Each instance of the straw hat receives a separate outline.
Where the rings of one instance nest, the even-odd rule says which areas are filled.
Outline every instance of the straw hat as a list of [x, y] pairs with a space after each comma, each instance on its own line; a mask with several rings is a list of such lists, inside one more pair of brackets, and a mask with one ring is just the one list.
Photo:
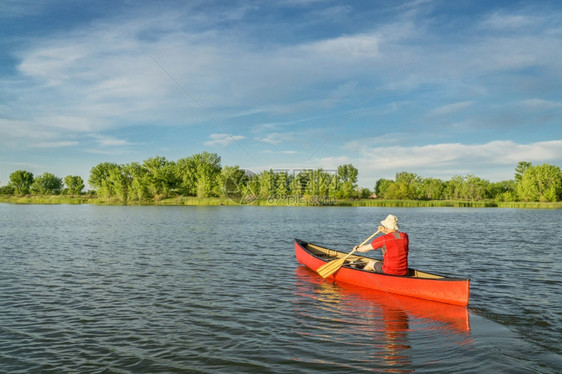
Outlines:
[[399, 230], [398, 222], [398, 218], [396, 216], [392, 215], [388, 215], [385, 220], [381, 221], [381, 225], [389, 229], [397, 231], [398, 230]]

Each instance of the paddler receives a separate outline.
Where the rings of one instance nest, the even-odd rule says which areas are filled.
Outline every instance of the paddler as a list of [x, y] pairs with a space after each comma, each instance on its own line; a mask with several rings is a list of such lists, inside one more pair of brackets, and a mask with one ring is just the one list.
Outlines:
[[381, 222], [381, 226], [377, 229], [385, 235], [376, 238], [370, 243], [360, 246], [353, 247], [359, 252], [368, 252], [366, 251], [381, 249], [383, 256], [383, 262], [375, 260], [369, 261], [362, 270], [372, 271], [379, 273], [394, 275], [406, 275], [408, 271], [408, 263], [409, 239], [407, 233], [399, 232], [398, 219], [395, 215], [389, 215]]

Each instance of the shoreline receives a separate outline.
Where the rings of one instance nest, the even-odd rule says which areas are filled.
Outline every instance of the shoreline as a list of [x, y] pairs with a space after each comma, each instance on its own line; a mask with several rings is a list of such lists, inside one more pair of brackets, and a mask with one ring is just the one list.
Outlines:
[[443, 207], [466, 208], [507, 208], [530, 209], [562, 209], [562, 202], [506, 202], [484, 201], [470, 201], [420, 200], [349, 199], [331, 199], [326, 202], [310, 199], [279, 200], [265, 199], [259, 199], [248, 202], [239, 202], [226, 198], [175, 197], [142, 202], [132, 201], [125, 204], [117, 200], [106, 200], [88, 196], [5, 196], [0, 196], [0, 203], [15, 204], [63, 205], [81, 205], [85, 204], [113, 206], [299, 206], [303, 207], [310, 206], [366, 207]]

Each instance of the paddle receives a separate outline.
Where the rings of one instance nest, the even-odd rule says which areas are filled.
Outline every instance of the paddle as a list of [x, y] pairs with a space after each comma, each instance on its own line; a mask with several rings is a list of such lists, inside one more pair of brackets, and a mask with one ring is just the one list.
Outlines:
[[[353, 249], [350, 253], [343, 257], [329, 262], [323, 265], [316, 270], [318, 274], [324, 278], [326, 278], [334, 273], [344, 264], [348, 257], [352, 255], [357, 249]], [[358, 247], [362, 246], [370, 240], [380, 232], [380, 230], [372, 235], [362, 243]]]

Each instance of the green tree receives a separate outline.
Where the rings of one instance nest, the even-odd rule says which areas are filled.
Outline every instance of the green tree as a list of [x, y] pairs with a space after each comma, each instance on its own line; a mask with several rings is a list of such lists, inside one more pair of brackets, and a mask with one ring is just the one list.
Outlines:
[[220, 187], [219, 183], [221, 179], [220, 175], [221, 171], [221, 158], [215, 153], [202, 152], [183, 159], [178, 160], [176, 168], [178, 179], [178, 184], [182, 193], [194, 196], [203, 197], [208, 197], [219, 194]]
[[320, 168], [315, 170], [311, 170], [309, 175], [308, 182], [306, 187], [305, 192], [308, 196], [321, 197], [327, 197], [329, 194], [330, 186], [332, 179], [334, 176], [325, 172], [323, 169]]
[[111, 169], [109, 174], [108, 181], [111, 184], [113, 193], [119, 200], [125, 204], [128, 202], [129, 191], [132, 181], [132, 177], [127, 168], [118, 164], [118, 167]]
[[463, 193], [463, 187], [465, 184], [465, 178], [461, 176], [453, 176], [449, 181], [445, 182], [445, 186], [444, 195], [445, 199], [450, 200], [460, 200]]
[[394, 181], [389, 179], [381, 178], [382, 179], [378, 179], [375, 185], [374, 189], [375, 193], [378, 198], [387, 198], [387, 192], [391, 186], [395, 183]]
[[110, 175], [115, 174], [119, 172], [121, 167], [115, 163], [104, 162], [97, 165], [92, 168], [90, 172], [90, 176], [88, 182], [92, 187], [96, 189], [97, 195], [101, 198], [108, 199], [115, 195], [115, 191], [113, 183], [113, 180], [110, 180]]
[[153, 196], [149, 190], [149, 173], [147, 169], [142, 165], [136, 162], [134, 162], [123, 166], [124, 172], [129, 178], [128, 194], [128, 198], [133, 201], [137, 201], [141, 202], [146, 201]]
[[63, 185], [63, 180], [50, 173], [46, 172], [40, 176], [34, 179], [34, 181], [31, 187], [31, 192], [35, 194], [42, 195], [58, 195], [62, 191]]
[[303, 196], [304, 190], [304, 186], [306, 186], [307, 181], [303, 181], [304, 175], [302, 172], [297, 173], [299, 174], [293, 176], [290, 178], [289, 187], [288, 186], [289, 191], [288, 192], [290, 196], [299, 197]]
[[362, 199], [365, 199], [371, 197], [373, 193], [372, 192], [372, 191], [367, 188], [360, 188], [358, 192], [358, 197]]
[[505, 180], [507, 181], [502, 181], [490, 184], [489, 195], [497, 201], [502, 202], [513, 202], [518, 200], [516, 191], [517, 183], [513, 180]]
[[276, 176], [272, 169], [268, 171], [264, 171], [259, 174], [259, 194], [260, 198], [269, 198], [276, 195]]
[[13, 188], [15, 194], [29, 194], [31, 186], [33, 184], [34, 180], [33, 174], [30, 172], [22, 170], [17, 170], [9, 175], [10, 181], [9, 186]]
[[337, 178], [333, 178], [336, 183], [335, 189], [336, 197], [341, 198], [351, 198], [354, 194], [357, 184], [358, 170], [351, 164], [346, 164], [337, 167]]
[[195, 161], [193, 157], [187, 157], [178, 160], [176, 164], [176, 171], [179, 182], [179, 187], [180, 191], [183, 195], [192, 196], [196, 196], [197, 192], [197, 169]]
[[227, 197], [239, 202], [242, 194], [242, 193], [248, 182], [249, 177], [244, 169], [240, 169], [239, 166], [226, 166], [221, 169], [220, 173], [217, 177], [217, 187], [215, 191], [215, 194], [220, 197]]
[[395, 182], [390, 185], [389, 185], [384, 194], [384, 198], [387, 199], [398, 199], [396, 200], [408, 199], [412, 192], [408, 185], [401, 183], [400, 184]]
[[250, 175], [246, 184], [241, 187], [244, 202], [251, 202], [259, 197], [260, 189], [260, 176], [257, 174]]
[[560, 167], [547, 164], [532, 166], [527, 167], [522, 176], [521, 180], [517, 185], [517, 192], [522, 201], [539, 201], [548, 202], [559, 201], [562, 196], [562, 172]]
[[395, 183], [388, 188], [386, 192], [386, 198], [395, 199], [401, 199], [412, 200], [417, 199], [420, 194], [421, 178], [414, 173], [404, 172], [400, 172], [396, 174]]
[[472, 175], [467, 175], [464, 185], [464, 198], [472, 201], [481, 200], [488, 198], [488, 194], [489, 186], [490, 182], [479, 177]]
[[528, 168], [532, 166], [531, 162], [520, 161], [516, 167], [514, 176], [517, 183], [521, 182], [523, 176], [525, 172]]
[[13, 195], [15, 191], [14, 188], [9, 185], [4, 186], [0, 187], [0, 195]]
[[164, 157], [157, 156], [143, 161], [143, 165], [147, 172], [146, 182], [149, 183], [147, 187], [152, 196], [165, 197], [169, 196], [171, 192], [179, 187], [181, 183], [178, 175], [176, 163], [169, 161]]
[[291, 195], [299, 197], [304, 196], [307, 192], [307, 187], [309, 184], [311, 178], [312, 170], [301, 170], [293, 179], [290, 184], [290, 191]]
[[192, 156], [195, 168], [196, 175], [196, 185], [197, 197], [210, 197], [217, 188], [217, 181], [221, 171], [221, 158], [215, 153], [202, 152], [202, 153]]
[[279, 197], [283, 198], [287, 196], [289, 193], [289, 177], [287, 171], [282, 171], [278, 173], [277, 172], [276, 185], [276, 193]]
[[79, 176], [75, 176], [69, 175], [64, 178], [64, 182], [67, 187], [68, 191], [69, 194], [73, 195], [77, 195], [81, 194], [83, 189], [85, 188], [83, 179]]
[[439, 200], [443, 198], [443, 194], [445, 189], [445, 184], [442, 180], [435, 178], [423, 178], [421, 185], [421, 190], [422, 192], [420, 197], [429, 200]]

